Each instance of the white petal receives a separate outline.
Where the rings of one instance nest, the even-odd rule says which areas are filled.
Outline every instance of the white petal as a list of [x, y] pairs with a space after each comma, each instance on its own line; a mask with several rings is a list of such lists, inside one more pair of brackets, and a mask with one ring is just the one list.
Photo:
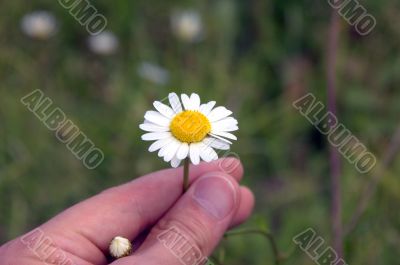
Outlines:
[[188, 95], [184, 94], [182, 94], [181, 97], [182, 102], [185, 109], [186, 110], [191, 110], [192, 108], [191, 100], [190, 99]]
[[211, 136], [220, 140], [229, 144], [232, 144], [232, 142], [218, 135], [211, 133], [210, 134]]
[[179, 98], [176, 93], [170, 93], [168, 96], [170, 104], [175, 113], [178, 113], [182, 111], [182, 106], [180, 101]]
[[180, 146], [180, 142], [176, 140], [173, 141], [173, 142], [169, 144], [169, 146], [164, 155], [164, 161], [166, 162], [170, 162], [173, 157], [175, 157], [176, 154]]
[[192, 93], [190, 98], [192, 110], [199, 110], [200, 106], [200, 98], [198, 94], [194, 93]]
[[217, 121], [230, 115], [232, 112], [224, 107], [221, 106], [214, 109], [210, 112], [208, 116], [207, 116], [210, 121], [213, 122]]
[[213, 136], [216, 135], [227, 138], [233, 140], [237, 140], [237, 137], [234, 135], [230, 133], [226, 132], [219, 132], [221, 131], [216, 132], [212, 131], [212, 134]]
[[229, 117], [215, 122], [212, 122], [211, 127], [212, 125], [212, 131], [226, 131], [226, 132], [238, 130], [238, 128], [237, 124], [238, 124], [237, 120], [232, 117]]
[[147, 133], [141, 136], [141, 139], [145, 141], [150, 141], [162, 139], [171, 137], [171, 133], [169, 132], [154, 132], [150, 133]]
[[200, 147], [200, 155], [201, 159], [202, 159], [207, 162], [210, 162], [217, 159], [218, 157], [217, 153], [210, 147], [204, 144], [201, 144]]
[[164, 116], [170, 119], [175, 115], [175, 113], [172, 109], [172, 108], [158, 101], [155, 101], [153, 104], [156, 109]]
[[149, 124], [156, 125], [157, 127], [157, 125], [150, 121], [145, 119], [143, 123], [144, 124]]
[[175, 155], [174, 159], [173, 157], [171, 161], [171, 165], [173, 168], [177, 168], [179, 165], [181, 161], [182, 160], [178, 159]]
[[235, 126], [228, 127], [221, 129], [215, 128], [214, 127], [212, 131], [215, 133], [224, 132], [231, 132], [236, 131], [240, 128], [238, 126], [234, 125]]
[[190, 152], [189, 150], [191, 160], [194, 165], [198, 165], [200, 161], [199, 151], [200, 153], [200, 151], [197, 143], [193, 143], [189, 145]]
[[168, 144], [169, 144], [169, 142], [173, 141], [172, 136], [171, 138], [167, 138], [158, 140], [151, 144], [148, 150], [150, 151], [148, 152], [153, 152], [159, 149]]
[[139, 128], [145, 131], [152, 132], [164, 132], [169, 131], [169, 127], [163, 126], [165, 127], [154, 125], [156, 124], [148, 123], [144, 123], [139, 125]]
[[224, 118], [220, 120], [213, 122], [214, 123], [228, 123], [233, 125], [237, 125], [238, 123], [238, 122], [235, 118], [231, 117], [228, 117]]
[[224, 127], [220, 126], [211, 125], [211, 131], [215, 133], [216, 132], [233, 132], [239, 130], [239, 127], [237, 125], [227, 126]]
[[208, 137], [203, 140], [203, 142], [204, 144], [213, 148], [219, 149], [222, 150], [229, 150], [230, 146], [230, 144], [226, 142], [216, 138], [212, 137]]
[[173, 143], [174, 142], [173, 140], [175, 139], [172, 139], [169, 143], [165, 145], [159, 150], [158, 155], [160, 157], [164, 157], [166, 153], [170, 147]]
[[169, 126], [170, 122], [170, 119], [167, 118], [162, 115], [158, 112], [154, 111], [147, 111], [145, 114], [144, 118], [149, 121], [157, 125], [162, 126]]
[[181, 143], [181, 144], [177, 152], [176, 156], [177, 158], [183, 160], [181, 159], [185, 159], [188, 155], [189, 151], [189, 145], [186, 143]]
[[215, 106], [216, 102], [214, 101], [212, 101], [205, 104], [202, 104], [199, 109], [199, 111], [205, 115], [206, 116], [210, 113], [212, 109]]

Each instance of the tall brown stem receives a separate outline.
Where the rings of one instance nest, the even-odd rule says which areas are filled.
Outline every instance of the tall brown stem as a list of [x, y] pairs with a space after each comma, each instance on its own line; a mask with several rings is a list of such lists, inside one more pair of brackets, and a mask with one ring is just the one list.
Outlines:
[[[342, 219], [341, 185], [341, 164], [339, 152], [334, 146], [330, 146], [329, 159], [330, 165], [331, 187], [331, 210], [332, 222], [333, 244], [335, 250], [340, 258], [343, 257]], [[329, 33], [327, 56], [327, 83], [328, 111], [332, 112], [337, 118], [336, 95], [336, 62], [338, 46], [338, 42], [340, 29], [340, 21], [336, 10], [332, 11]]]

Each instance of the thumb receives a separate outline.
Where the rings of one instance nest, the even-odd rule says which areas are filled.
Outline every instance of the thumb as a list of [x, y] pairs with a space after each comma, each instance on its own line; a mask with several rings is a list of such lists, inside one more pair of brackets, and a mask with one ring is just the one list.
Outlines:
[[236, 181], [231, 176], [221, 172], [209, 173], [199, 178], [164, 217], [158, 223], [151, 231], [148, 237], [138, 251], [131, 256], [116, 261], [115, 264], [185, 264], [190, 265], [203, 264], [216, 246], [225, 232], [228, 228], [240, 204], [240, 190]]

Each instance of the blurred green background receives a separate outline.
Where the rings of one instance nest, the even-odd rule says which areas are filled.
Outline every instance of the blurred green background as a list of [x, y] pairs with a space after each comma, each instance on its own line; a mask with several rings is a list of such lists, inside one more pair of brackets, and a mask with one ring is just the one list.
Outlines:
[[[329, 145], [322, 135], [292, 107], [292, 101], [311, 91], [320, 101], [326, 102], [326, 74], [328, 35], [332, 10], [327, 1], [217, 0], [208, 1], [100, 0], [91, 2], [109, 21], [106, 30], [115, 35], [118, 46], [95, 50], [88, 45], [88, 32], [56, 0], [0, 1], [0, 243], [4, 243], [38, 225], [64, 209], [108, 187], [120, 184], [142, 175], [169, 166], [147, 151], [148, 143], [141, 141], [138, 125], [143, 121], [144, 112], [151, 108], [154, 100], [165, 98], [169, 92], [199, 93], [203, 101], [214, 100], [232, 110], [239, 123], [238, 140], [232, 147], [244, 163], [246, 174], [244, 182], [254, 190], [257, 200], [254, 217], [242, 227], [265, 226], [274, 235], [280, 251], [293, 254], [282, 264], [314, 264], [292, 241], [293, 236], [311, 226], [331, 245], [331, 238]], [[341, 17], [337, 59], [338, 118], [373, 153], [381, 163], [399, 123], [400, 99], [400, 57], [398, 53], [400, 42], [400, 2], [393, 0], [367, 0], [360, 3], [377, 19], [377, 25], [369, 36], [361, 36]], [[395, 155], [392, 164], [385, 170], [357, 226], [344, 239], [345, 257], [347, 264], [397, 264], [400, 251], [400, 165]], [[105, 161], [96, 170], [89, 170], [20, 102], [20, 98], [36, 89], [41, 89], [105, 154]], [[223, 264], [274, 264], [269, 242], [255, 234], [225, 239], [215, 253]], [[345, 228], [353, 214], [362, 193], [372, 180], [373, 174], [359, 174], [351, 164], [342, 158], [343, 223]], [[46, 10], [56, 18], [56, 32], [51, 36], [42, 36], [39, 40], [27, 35], [21, 27], [23, 17], [36, 10]], [[188, 9], [201, 31], [195, 38], [183, 38], [170, 23]]]

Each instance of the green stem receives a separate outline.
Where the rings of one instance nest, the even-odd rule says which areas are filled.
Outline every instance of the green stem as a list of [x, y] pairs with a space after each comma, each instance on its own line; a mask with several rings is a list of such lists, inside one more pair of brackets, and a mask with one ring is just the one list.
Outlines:
[[211, 256], [210, 259], [212, 262], [213, 263], [217, 265], [223, 265], [221, 261], [216, 257], [215, 256]]
[[183, 180], [183, 191], [186, 192], [188, 190], [189, 186], [189, 162], [190, 162], [189, 158], [187, 158], [184, 160], [184, 164], [183, 171], [184, 169]]
[[274, 256], [275, 264], [277, 265], [281, 264], [282, 256], [278, 249], [276, 242], [273, 236], [270, 232], [263, 230], [259, 229], [245, 228], [246, 229], [241, 229], [233, 231], [227, 232], [225, 233], [224, 237], [239, 235], [246, 234], [259, 234], [263, 236], [268, 239], [271, 245]]

